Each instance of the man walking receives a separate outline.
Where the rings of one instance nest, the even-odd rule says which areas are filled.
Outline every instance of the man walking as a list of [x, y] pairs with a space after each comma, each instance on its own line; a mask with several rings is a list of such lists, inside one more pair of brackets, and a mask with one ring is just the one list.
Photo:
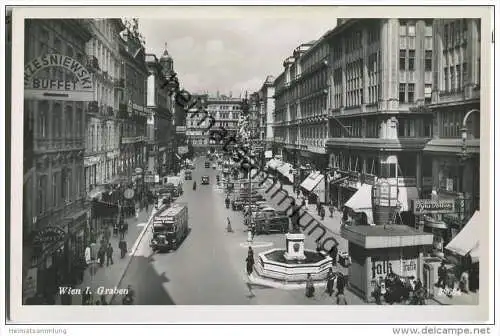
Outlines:
[[437, 287], [440, 287], [444, 289], [446, 285], [446, 279], [447, 269], [444, 262], [443, 261], [438, 269], [438, 280]]
[[335, 267], [336, 267], [337, 263], [338, 248], [337, 245], [335, 245], [331, 248], [330, 252], [330, 256], [332, 259], [332, 266]]
[[108, 267], [111, 264], [115, 263], [113, 261], [113, 248], [111, 244], [112, 243], [108, 243], [108, 246], [106, 250], [106, 255], [107, 259], [106, 263]]

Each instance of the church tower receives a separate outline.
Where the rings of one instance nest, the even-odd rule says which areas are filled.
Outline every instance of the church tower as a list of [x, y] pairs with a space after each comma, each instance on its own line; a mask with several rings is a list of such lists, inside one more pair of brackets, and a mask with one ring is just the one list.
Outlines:
[[165, 48], [163, 53], [160, 59], [160, 63], [164, 75], [167, 75], [173, 72], [174, 71], [173, 64], [173, 60], [171, 56], [169, 54], [167, 48], [167, 43], [165, 43]]

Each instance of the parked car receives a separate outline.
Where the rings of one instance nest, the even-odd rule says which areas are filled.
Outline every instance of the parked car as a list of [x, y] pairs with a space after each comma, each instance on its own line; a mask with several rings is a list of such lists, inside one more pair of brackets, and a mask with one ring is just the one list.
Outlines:
[[262, 233], [268, 234], [273, 232], [280, 233], [286, 233], [289, 231], [290, 223], [290, 218], [287, 216], [269, 216], [266, 214], [259, 213], [254, 220], [256, 230], [256, 234], [264, 234]]
[[205, 168], [210, 168], [210, 163], [211, 162], [207, 161], [205, 163]]
[[210, 183], [209, 180], [209, 176], [207, 175], [203, 175], [205, 176], [202, 176], [201, 180], [201, 184], [204, 185], [208, 185]]

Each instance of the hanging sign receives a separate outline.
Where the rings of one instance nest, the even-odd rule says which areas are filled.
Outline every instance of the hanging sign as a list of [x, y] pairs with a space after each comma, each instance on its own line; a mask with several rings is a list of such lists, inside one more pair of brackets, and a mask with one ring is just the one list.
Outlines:
[[36, 245], [40, 245], [51, 244], [62, 241], [64, 240], [66, 233], [64, 230], [58, 227], [51, 226], [45, 228], [41, 230], [36, 233], [33, 239], [33, 244]]
[[[35, 58], [24, 66], [24, 91], [26, 99], [43, 100], [58, 100], [81, 101], [94, 101], [94, 88], [91, 75], [87, 68], [78, 61], [68, 56], [57, 54], [48, 54]], [[47, 68], [55, 68], [53, 67], [61, 68], [67, 73], [71, 73], [72, 77], [67, 75], [65, 79], [55, 78], [51, 71], [49, 76], [43, 70]]]

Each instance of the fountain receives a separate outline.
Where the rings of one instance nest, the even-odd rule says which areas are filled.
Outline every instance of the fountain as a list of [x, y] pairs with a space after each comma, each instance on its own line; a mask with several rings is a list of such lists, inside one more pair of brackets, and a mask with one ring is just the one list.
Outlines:
[[332, 258], [316, 251], [306, 250], [304, 246], [305, 235], [298, 230], [286, 234], [286, 248], [276, 248], [258, 254], [255, 266], [256, 280], [269, 280], [272, 282], [277, 282], [283, 284], [291, 284], [304, 285], [309, 273], [314, 281], [324, 281], [332, 264]]

